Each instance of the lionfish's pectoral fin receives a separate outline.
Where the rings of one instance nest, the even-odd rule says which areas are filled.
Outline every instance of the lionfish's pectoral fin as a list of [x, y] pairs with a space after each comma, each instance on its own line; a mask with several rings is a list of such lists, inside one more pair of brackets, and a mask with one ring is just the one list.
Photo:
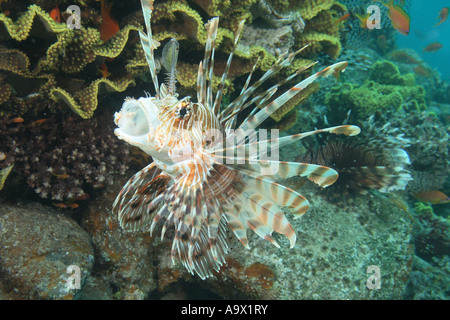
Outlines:
[[164, 199], [164, 193], [171, 179], [152, 163], [137, 173], [127, 182], [118, 195], [113, 205], [113, 212], [118, 212], [118, 218], [122, 228], [133, 231], [138, 230], [149, 223], [154, 212], [159, 209]]

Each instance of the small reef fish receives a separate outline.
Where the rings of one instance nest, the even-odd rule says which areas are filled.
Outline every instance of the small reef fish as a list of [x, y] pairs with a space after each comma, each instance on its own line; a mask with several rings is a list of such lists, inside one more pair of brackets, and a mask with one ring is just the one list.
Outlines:
[[345, 14], [339, 18], [336, 22], [336, 24], [337, 24], [348, 19], [350, 17], [350, 13], [347, 13]]
[[409, 54], [403, 51], [395, 51], [390, 54], [389, 58], [394, 61], [409, 64], [421, 64], [422, 62], [417, 60]]
[[70, 175], [68, 174], [55, 174], [53, 175], [57, 177], [55, 178], [62, 179], [66, 179], [70, 177]]
[[99, 69], [99, 73], [103, 76], [101, 77], [106, 78], [112, 74], [109, 72], [107, 67], [105, 63], [104, 62], [100, 65]]
[[61, 13], [57, 5], [56, 7], [51, 10], [50, 13], [50, 17], [56, 22], [61, 23]]
[[68, 203], [53, 203], [54, 206], [61, 209], [65, 209], [69, 208], [74, 209], [78, 208], [80, 206], [76, 203], [72, 203], [66, 202]]
[[438, 22], [434, 27], [436, 27], [438, 26], [447, 20], [449, 12], [449, 7], [446, 7], [442, 8], [437, 18]]
[[381, 1], [380, 1], [385, 7], [389, 9], [388, 16], [391, 21], [394, 28], [402, 34], [406, 36], [409, 34], [410, 30], [410, 22], [411, 20], [409, 16], [400, 5], [394, 4], [394, 0], [389, 0], [385, 2]]
[[9, 121], [12, 123], [23, 123], [24, 121], [25, 120], [21, 117], [17, 117], [13, 118]]
[[101, 40], [106, 41], [107, 41], [119, 31], [120, 29], [118, 22], [113, 18], [110, 12], [112, 5], [112, 3], [108, 4], [107, 5], [106, 0], [101, 0], [101, 12], [102, 22], [100, 26], [99, 25], [100, 36]]
[[425, 77], [430, 77], [431, 75], [431, 73], [425, 68], [421, 66], [416, 66], [414, 69], [414, 71], [417, 75]]
[[33, 122], [32, 125], [40, 125], [46, 122], [48, 120], [44, 118], [42, 119], [40, 119]]
[[[360, 21], [360, 27], [364, 29], [365, 30], [372, 30], [367, 27], [368, 20], [371, 15], [370, 13], [367, 13], [363, 15], [359, 14], [355, 14], [356, 16]], [[374, 25], [379, 23], [380, 21], [375, 20], [372, 22]]]
[[426, 46], [423, 50], [423, 52], [434, 52], [434, 53], [441, 49], [444, 46], [439, 42], [433, 42]]
[[439, 191], [433, 190], [435, 191], [432, 191], [417, 193], [413, 196], [417, 199], [424, 202], [429, 202], [432, 204], [443, 204], [448, 203], [450, 202], [450, 198], [445, 194]]
[[[228, 104], [221, 106], [223, 94], [234, 52], [244, 25], [244, 19], [239, 23], [221, 79], [217, 85], [217, 92], [213, 92], [214, 57], [216, 40], [219, 27], [219, 17], [213, 17], [206, 25], [207, 34], [204, 57], [198, 67], [196, 101], [188, 96], [180, 97], [175, 90], [178, 44], [174, 38], [166, 46], [166, 68], [170, 69], [166, 83], [159, 84], [156, 68], [151, 27], [153, 0], [141, 0], [146, 32], [139, 32], [142, 47], [149, 66], [155, 93], [138, 99], [126, 98], [120, 111], [115, 113], [114, 120], [117, 127], [114, 132], [119, 139], [139, 148], [152, 157], [153, 161], [130, 179], [121, 190], [113, 204], [113, 212], [118, 215], [120, 227], [134, 232], [148, 226], [152, 235], [158, 222], [163, 222], [161, 233], [162, 240], [168, 228], [174, 228], [171, 253], [172, 262], [178, 258], [187, 270], [203, 279], [213, 276], [226, 261], [226, 256], [230, 250], [230, 235], [234, 234], [244, 247], [249, 248], [248, 229], [275, 246], [280, 247], [272, 235], [273, 231], [286, 236], [292, 249], [296, 241], [296, 233], [282, 209], [284, 207], [297, 218], [303, 215], [309, 207], [307, 199], [297, 192], [281, 184], [280, 180], [296, 176], [304, 177], [324, 188], [337, 181], [338, 173], [329, 167], [306, 163], [280, 161], [266, 156], [269, 152], [274, 155], [274, 150], [315, 134], [324, 133], [343, 134], [351, 137], [360, 133], [360, 128], [352, 125], [343, 125], [280, 137], [273, 135], [269, 138], [256, 131], [267, 118], [317, 80], [344, 71], [348, 63], [344, 61], [336, 63], [300, 81], [282, 94], [274, 97], [275, 92], [302, 72], [312, 67], [314, 63], [300, 69], [265, 90], [259, 90], [262, 83], [290, 65], [294, 58], [307, 47], [281, 54], [273, 65], [257, 80], [250, 83], [253, 71], [249, 75], [239, 95]], [[237, 119], [244, 110], [249, 112], [237, 124]]]

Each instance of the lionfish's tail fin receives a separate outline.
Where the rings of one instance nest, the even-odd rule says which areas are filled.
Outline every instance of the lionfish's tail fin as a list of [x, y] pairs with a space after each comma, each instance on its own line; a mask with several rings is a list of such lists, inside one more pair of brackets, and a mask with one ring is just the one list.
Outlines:
[[251, 129], [255, 129], [266, 119], [292, 98], [303, 90], [316, 80], [321, 77], [326, 77], [330, 75], [334, 75], [336, 76], [347, 67], [348, 63], [344, 61], [332, 65], [326, 68], [321, 71], [316, 73], [300, 82], [271, 102], [266, 106], [262, 109], [258, 111], [255, 115], [251, 116], [245, 120], [239, 127], [245, 131]]
[[154, 51], [159, 43], [152, 38], [151, 26], [150, 21], [153, 8], [153, 0], [141, 0], [141, 2], [147, 34], [141, 31], [139, 31], [140, 38], [142, 47], [144, 51], [146, 59], [148, 63], [153, 83], [155, 87], [156, 92], [156, 96], [159, 97], [159, 86], [157, 77], [156, 66], [154, 58]]
[[169, 177], [161, 172], [154, 163], [152, 163], [137, 173], [127, 182], [118, 195], [113, 205], [113, 211], [117, 211], [120, 224], [122, 228], [133, 231], [138, 230], [149, 223], [154, 212], [160, 208], [164, 198], [164, 193], [170, 181]]

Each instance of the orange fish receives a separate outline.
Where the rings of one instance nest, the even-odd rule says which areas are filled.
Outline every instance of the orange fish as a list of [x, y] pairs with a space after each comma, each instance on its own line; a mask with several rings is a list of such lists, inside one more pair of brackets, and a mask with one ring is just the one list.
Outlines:
[[86, 193], [82, 195], [75, 198], [73, 199], [79, 201], [85, 200], [88, 200], [90, 198], [89, 194]]
[[439, 191], [433, 190], [435, 191], [430, 191], [426, 192], [416, 193], [415, 196], [418, 200], [426, 202], [430, 202], [432, 204], [443, 204], [448, 203], [450, 202], [450, 198], [445, 194]]
[[15, 123], [23, 123], [24, 121], [25, 120], [21, 117], [16, 117], [12, 119], [11, 118], [10, 122]]
[[39, 125], [44, 123], [47, 119], [43, 118], [45, 119], [40, 119], [33, 122], [32, 125]]
[[340, 23], [340, 22], [344, 21], [350, 17], [350, 13], [346, 13], [346, 14], [340, 17], [336, 22], [336, 24]]
[[395, 61], [404, 63], [409, 64], [420, 64], [421, 62], [417, 60], [413, 57], [407, 53], [402, 51], [395, 51], [390, 55], [390, 59]]
[[67, 208], [67, 205], [63, 203], [53, 203], [54, 206], [62, 209], [65, 208]]
[[394, 0], [389, 0], [385, 2], [380, 1], [382, 4], [389, 9], [388, 16], [391, 21], [394, 28], [398, 31], [405, 36], [409, 34], [410, 30], [410, 19], [409, 15], [405, 12], [401, 6], [394, 4]]
[[[368, 20], [371, 15], [371, 13], [367, 13], [363, 15], [357, 14], [355, 14], [357, 18], [361, 21], [360, 24], [361, 28], [372, 31], [372, 29], [369, 29], [367, 25], [368, 24]], [[374, 20], [370, 22], [374, 25], [376, 25], [380, 23], [380, 21], [378, 20]]]
[[438, 22], [434, 27], [438, 26], [447, 20], [449, 12], [449, 7], [444, 7], [440, 12], [437, 19], [438, 21]]
[[111, 73], [109, 72], [107, 67], [105, 63], [102, 63], [102, 64], [99, 69], [99, 74], [100, 72], [103, 78], [107, 78]]
[[67, 203], [67, 207], [71, 208], [72, 209], [78, 208], [80, 206], [76, 203]]
[[414, 72], [419, 75], [425, 77], [430, 77], [431, 75], [431, 74], [428, 70], [421, 66], [417, 66], [414, 68]]
[[53, 174], [59, 179], [66, 179], [70, 177], [70, 175], [68, 174]]
[[438, 42], [434, 42], [426, 46], [423, 50], [423, 52], [436, 52], [442, 48], [444, 46], [440, 43]]
[[99, 25], [100, 36], [101, 40], [106, 41], [108, 40], [120, 30], [118, 22], [111, 16], [110, 11], [112, 6], [112, 2], [111, 4], [107, 4], [106, 5], [105, 0], [101, 0], [101, 12], [102, 22], [100, 26]]
[[50, 13], [50, 17], [55, 21], [59, 23], [61, 22], [61, 13], [57, 5], [56, 7], [52, 9]]

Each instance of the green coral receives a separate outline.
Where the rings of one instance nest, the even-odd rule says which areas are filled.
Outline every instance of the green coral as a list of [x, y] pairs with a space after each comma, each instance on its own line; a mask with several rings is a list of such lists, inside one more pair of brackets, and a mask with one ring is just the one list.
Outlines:
[[425, 98], [426, 94], [423, 87], [415, 84], [415, 79], [413, 74], [402, 75], [395, 65], [385, 60], [382, 60], [375, 63], [370, 70], [370, 77], [364, 84], [344, 83], [338, 86], [332, 88], [330, 92], [326, 95], [326, 104], [334, 111], [338, 111], [337, 113], [344, 114], [352, 109], [352, 115], [361, 120], [367, 119], [370, 116], [378, 112], [386, 113], [397, 112], [403, 109], [420, 111], [427, 108]]
[[397, 66], [391, 62], [387, 60], [382, 60], [374, 63], [370, 70], [370, 79], [380, 84], [390, 85], [409, 86], [413, 86], [416, 84], [415, 77], [413, 73], [408, 73], [404, 75], [401, 74]]
[[420, 215], [425, 214], [434, 214], [431, 204], [427, 204], [419, 201], [415, 202], [414, 203], [414, 209], [416, 213]]

